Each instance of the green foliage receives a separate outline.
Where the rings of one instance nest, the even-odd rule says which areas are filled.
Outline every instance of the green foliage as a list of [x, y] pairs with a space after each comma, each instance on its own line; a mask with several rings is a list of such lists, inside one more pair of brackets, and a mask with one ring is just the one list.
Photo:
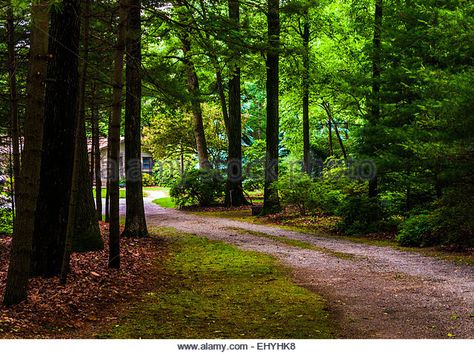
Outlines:
[[143, 173], [142, 178], [142, 182], [144, 187], [151, 187], [156, 185], [156, 184], [155, 180], [153, 176], [147, 173]]
[[3, 234], [9, 234], [9, 235], [13, 233], [13, 214], [11, 210], [7, 208], [3, 207], [0, 207], [0, 235]]
[[280, 195], [282, 205], [292, 205], [297, 207], [301, 215], [305, 215], [308, 209], [314, 207], [314, 196], [313, 186], [314, 184], [312, 180], [307, 174], [301, 173], [294, 174], [289, 174], [282, 177], [274, 184]]
[[370, 198], [366, 195], [355, 195], [353, 196], [347, 196], [339, 210], [339, 214], [342, 218], [339, 228], [347, 235], [357, 235], [379, 231], [383, 230], [383, 226], [382, 221], [385, 216], [378, 200], [374, 198]]
[[474, 187], [466, 186], [463, 188], [456, 187], [446, 191], [442, 198], [437, 203], [437, 209], [433, 212], [436, 219], [436, 225], [434, 229], [434, 234], [439, 242], [449, 245], [456, 245], [462, 247], [474, 247], [474, 219], [472, 216], [472, 209], [474, 205]]
[[224, 180], [219, 171], [213, 170], [191, 170], [183, 175], [183, 177], [170, 189], [170, 195], [175, 203], [180, 207], [192, 205], [207, 206], [214, 205], [221, 201], [222, 196], [223, 197], [225, 185]]
[[400, 245], [405, 246], [419, 246], [421, 247], [428, 246], [434, 243], [433, 234], [433, 230], [435, 226], [435, 220], [433, 215], [427, 214], [419, 214], [411, 216], [404, 221], [401, 225], [398, 233], [396, 239]]

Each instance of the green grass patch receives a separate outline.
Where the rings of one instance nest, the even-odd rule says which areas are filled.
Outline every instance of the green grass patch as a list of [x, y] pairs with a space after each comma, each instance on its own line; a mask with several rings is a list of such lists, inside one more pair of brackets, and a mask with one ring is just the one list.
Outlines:
[[238, 232], [242, 234], [250, 234], [258, 237], [262, 237], [270, 239], [287, 245], [304, 249], [312, 250], [331, 256], [341, 259], [347, 259], [352, 260], [356, 259], [356, 256], [346, 253], [335, 251], [331, 249], [323, 247], [317, 246], [308, 242], [303, 241], [289, 238], [281, 236], [277, 236], [264, 233], [252, 230], [243, 229], [239, 228], [230, 227], [226, 229]]
[[160, 198], [153, 200], [153, 203], [165, 208], [174, 208], [175, 206], [175, 204], [171, 197], [162, 197], [164, 198]]
[[271, 257], [253, 252], [243, 251], [221, 242], [212, 241], [167, 229], [161, 229], [158, 234], [167, 236], [167, 258], [158, 260], [161, 285], [157, 283], [157, 289], [146, 294], [140, 303], [134, 306], [122, 321], [114, 325], [108, 333], [97, 336], [103, 338], [266, 338], [333, 338], [332, 324], [325, 309], [325, 302], [320, 296], [292, 283], [286, 269], [282, 267]]
[[[126, 198], [126, 190], [124, 189], [120, 189], [119, 192], [119, 198], [124, 199]], [[106, 196], [107, 190], [105, 189], [101, 189], [101, 198], [104, 198], [105, 200]], [[96, 195], [96, 191], [97, 190], [93, 189], [93, 196], [95, 199]]]
[[[120, 189], [119, 192], [119, 198], [121, 199], [125, 199], [126, 197], [126, 189]], [[101, 189], [101, 198], [105, 199], [106, 197], [106, 193], [107, 193], [106, 189]], [[96, 195], [96, 191], [97, 190], [93, 189], [93, 196], [95, 199]], [[143, 196], [145, 197], [149, 196], [148, 195], [144, 189]]]
[[144, 191], [162, 191], [168, 193], [170, 189], [169, 187], [163, 187], [156, 186], [152, 187], [143, 187]]
[[454, 263], [458, 265], [474, 265], [474, 255], [466, 253], [446, 251], [439, 247], [420, 248], [414, 247], [402, 247], [394, 240], [383, 240], [360, 236], [347, 236], [328, 232], [325, 227], [322, 230], [315, 225], [296, 226], [294, 225], [283, 225], [271, 222], [270, 219], [266, 218], [252, 216], [250, 210], [231, 210], [227, 211], [193, 212], [193, 214], [206, 217], [215, 217], [226, 218], [238, 221], [247, 222], [259, 225], [267, 225], [276, 226], [283, 229], [320, 237], [340, 239], [362, 244], [383, 247], [390, 247], [402, 251], [414, 252], [422, 255], [436, 258]]

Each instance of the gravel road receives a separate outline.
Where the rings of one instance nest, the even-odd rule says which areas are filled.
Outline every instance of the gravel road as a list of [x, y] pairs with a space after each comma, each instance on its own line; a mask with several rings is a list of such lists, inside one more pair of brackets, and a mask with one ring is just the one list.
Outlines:
[[[327, 301], [327, 307], [338, 325], [337, 336], [343, 338], [474, 338], [474, 267], [460, 265], [411, 252], [400, 251], [389, 247], [372, 246], [328, 237], [320, 237], [281, 229], [277, 227], [260, 225], [220, 218], [203, 217], [172, 209], [166, 209], [153, 204], [152, 200], [163, 196], [163, 192], [154, 191], [144, 198], [148, 225], [152, 227], [171, 227], [209, 239], [223, 241], [244, 249], [272, 255], [290, 270], [295, 282], [324, 296]], [[277, 240], [267, 238], [263, 234], [304, 241], [315, 246], [316, 250], [290, 246]]]

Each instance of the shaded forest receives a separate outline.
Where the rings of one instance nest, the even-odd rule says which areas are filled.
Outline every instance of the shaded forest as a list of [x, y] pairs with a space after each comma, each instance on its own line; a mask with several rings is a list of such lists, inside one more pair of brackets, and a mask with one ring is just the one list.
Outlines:
[[[0, 5], [0, 107], [2, 195], [0, 213], [1, 232], [13, 235], [4, 303], [9, 306], [27, 299], [28, 278], [59, 276], [62, 283], [67, 283], [71, 254], [103, 249], [98, 220], [109, 222], [107, 267], [120, 268], [120, 239], [149, 237], [143, 201], [143, 185], [170, 187], [170, 194], [177, 206], [251, 207], [255, 217], [274, 214], [309, 216], [314, 220], [334, 220], [333, 231], [348, 235], [387, 233], [404, 247], [440, 245], [451, 249], [472, 249], [474, 242], [472, 210], [474, 203], [474, 4], [464, 0], [295, 0], [291, 1], [199, 0], [154, 1], [142, 0], [85, 0], [39, 1], [3, 0]], [[141, 149], [150, 151], [155, 161], [152, 174], [142, 173]], [[106, 180], [101, 173], [100, 143], [104, 139], [108, 145]], [[126, 220], [119, 216], [120, 188], [126, 184]], [[125, 160], [125, 178], [121, 178], [121, 158]], [[126, 153], [121, 157], [120, 145], [123, 136]], [[106, 205], [101, 203], [102, 189], [106, 189]]]

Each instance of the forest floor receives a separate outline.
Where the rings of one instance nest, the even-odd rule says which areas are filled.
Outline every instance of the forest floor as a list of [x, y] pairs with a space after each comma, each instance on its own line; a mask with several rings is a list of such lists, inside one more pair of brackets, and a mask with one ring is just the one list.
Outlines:
[[163, 196], [163, 192], [151, 192], [145, 200], [145, 205], [149, 227], [171, 227], [181, 232], [189, 233], [212, 240], [222, 241], [236, 246], [241, 249], [259, 252], [272, 256], [291, 270], [295, 282], [321, 295], [326, 299], [328, 309], [338, 325], [336, 336], [342, 338], [474, 338], [474, 267], [389, 247], [359, 243], [344, 239], [304, 233], [273, 226], [263, 225], [216, 217], [206, 217], [156, 205], [151, 202]]
[[[103, 251], [73, 255], [72, 270], [67, 286], [59, 286], [57, 278], [31, 279], [29, 301], [10, 308], [0, 307], [0, 338], [303, 338], [474, 338], [474, 270], [472, 266], [386, 246], [356, 242], [326, 234], [315, 235], [281, 227], [219, 217], [212, 213], [192, 213], [158, 206], [152, 201], [167, 196], [163, 190], [148, 190], [145, 202], [148, 226], [153, 237], [141, 240], [123, 239], [121, 247], [122, 269], [117, 271], [107, 269], [107, 246]], [[4, 236], [0, 241], [0, 294], [5, 286], [10, 239]], [[125, 214], [125, 200], [120, 200], [121, 213]], [[107, 224], [101, 225], [105, 239], [107, 234]]]

